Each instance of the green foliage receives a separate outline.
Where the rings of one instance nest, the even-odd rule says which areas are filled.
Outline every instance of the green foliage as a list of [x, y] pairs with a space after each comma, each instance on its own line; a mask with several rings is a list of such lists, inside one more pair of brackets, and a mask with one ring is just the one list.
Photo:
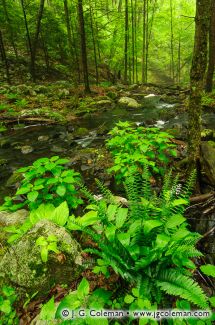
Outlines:
[[[64, 165], [69, 162], [68, 159], [60, 159], [57, 155], [50, 158], [42, 158], [35, 161], [32, 166], [25, 167], [18, 170], [17, 172], [23, 174], [24, 180], [21, 181], [21, 185], [12, 198], [8, 197], [5, 198], [5, 202], [0, 209], [14, 211], [28, 204], [30, 210], [36, 209], [40, 204], [51, 202], [55, 207], [66, 200], [70, 209], [76, 208], [83, 201], [78, 197], [78, 193], [75, 187], [80, 180], [80, 174], [71, 169], [69, 171]], [[22, 203], [15, 203], [20, 201]]]
[[[172, 179], [171, 174], [166, 177], [161, 194], [154, 193], [150, 185], [150, 175], [146, 166], [142, 176], [128, 177], [125, 183], [125, 187], [128, 199], [128, 208], [121, 207], [111, 196], [109, 191], [104, 189], [103, 193], [107, 193], [106, 198], [99, 201], [92, 200], [88, 209], [99, 214], [95, 217], [100, 219], [100, 223], [95, 219], [91, 227], [78, 225], [82, 231], [90, 236], [98, 244], [98, 249], [86, 249], [86, 251], [99, 256], [98, 264], [94, 269], [95, 274], [101, 272], [108, 276], [108, 271], [110, 267], [125, 280], [136, 285], [140, 291], [142, 299], [146, 299], [162, 304], [163, 300], [163, 292], [172, 295], [176, 295], [186, 299], [202, 308], [207, 308], [207, 299], [202, 290], [191, 277], [192, 272], [196, 267], [191, 258], [203, 255], [194, 247], [201, 236], [188, 230], [186, 219], [183, 216], [184, 211], [189, 202], [189, 198], [195, 178], [195, 173], [192, 174], [185, 185], [179, 189], [178, 184], [178, 178]], [[75, 221], [69, 220], [76, 225]]]
[[202, 97], [202, 105], [208, 107], [206, 106], [210, 107], [215, 108], [215, 91], [212, 92], [214, 93], [207, 94], [209, 93], [204, 93]]
[[[47, 303], [43, 305], [39, 317], [40, 320], [46, 320], [61, 319], [65, 320], [67, 319], [71, 319], [72, 314], [72, 310], [86, 309], [88, 308], [101, 309], [106, 305], [109, 300], [111, 293], [100, 288], [95, 290], [90, 295], [90, 289], [89, 282], [84, 277], [79, 284], [77, 290], [70, 293], [63, 298], [57, 308], [54, 304], [54, 298], [52, 297]], [[81, 324], [92, 325], [92, 319], [84, 318], [84, 320], [79, 319], [75, 319], [75, 324]], [[101, 320], [93, 319], [93, 324], [100, 324]], [[108, 324], [108, 320], [104, 319], [101, 321], [104, 325]], [[62, 312], [66, 310], [68, 312], [68, 316], [65, 313], [63, 317]]]
[[215, 266], [210, 264], [206, 265], [202, 265], [200, 268], [201, 270], [205, 275], [215, 277]]
[[60, 252], [57, 247], [57, 238], [53, 235], [51, 235], [47, 237], [47, 240], [44, 236], [40, 236], [36, 241], [36, 245], [41, 247], [41, 258], [44, 263], [46, 263], [48, 260], [48, 255], [49, 251], [53, 251], [54, 253], [59, 254]]
[[114, 159], [114, 166], [109, 169], [109, 172], [116, 174], [116, 181], [121, 182], [127, 177], [143, 170], [144, 165], [148, 165], [153, 172], [164, 174], [164, 167], [169, 161], [169, 156], [171, 155], [175, 156], [176, 152], [172, 149], [176, 146], [169, 141], [172, 136], [165, 132], [161, 132], [158, 128], [148, 128], [140, 127], [134, 128], [130, 122], [118, 122], [114, 128], [109, 133], [112, 138], [107, 140], [107, 147], [111, 152]]
[[6, 324], [11, 325], [15, 325], [19, 323], [18, 318], [16, 314], [16, 310], [15, 310], [13, 305], [15, 302], [17, 298], [17, 296], [14, 289], [8, 286], [3, 285], [3, 286], [0, 291], [0, 325], [4, 325]]
[[1, 122], [0, 123], [0, 133], [7, 131], [7, 127]]
[[65, 201], [55, 208], [53, 204], [42, 204], [36, 209], [32, 211], [31, 212], [29, 216], [25, 221], [20, 227], [14, 226], [9, 226], [4, 228], [5, 231], [12, 234], [8, 239], [8, 243], [13, 243], [14, 241], [19, 239], [28, 231], [38, 222], [42, 220], [49, 220], [53, 222], [59, 226], [64, 227], [69, 219], [69, 210], [67, 202]]

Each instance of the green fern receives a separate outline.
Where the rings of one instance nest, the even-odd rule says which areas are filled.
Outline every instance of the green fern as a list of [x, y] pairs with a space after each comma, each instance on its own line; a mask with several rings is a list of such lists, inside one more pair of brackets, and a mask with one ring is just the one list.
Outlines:
[[171, 269], [167, 270], [161, 271], [156, 282], [157, 286], [159, 287], [168, 294], [176, 296], [180, 296], [180, 297], [189, 301], [203, 309], [204, 309], [208, 308], [207, 299], [207, 298], [203, 292], [199, 285], [190, 278], [183, 275], [175, 270]]

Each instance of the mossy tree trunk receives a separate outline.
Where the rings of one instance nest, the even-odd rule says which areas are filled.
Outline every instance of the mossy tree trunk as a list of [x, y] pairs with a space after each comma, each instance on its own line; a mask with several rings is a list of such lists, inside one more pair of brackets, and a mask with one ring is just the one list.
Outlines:
[[201, 117], [202, 113], [201, 100], [205, 74], [207, 63], [207, 43], [209, 26], [210, 18], [210, 6], [211, 0], [196, 0], [196, 6], [195, 29], [195, 37], [193, 55], [192, 65], [190, 75], [190, 90], [189, 107], [188, 112], [189, 120], [188, 149], [189, 159], [191, 163], [191, 168], [198, 166], [200, 158], [201, 129]]
[[213, 86], [213, 78], [215, 66], [215, 0], [211, 0], [211, 17], [209, 35], [209, 58], [207, 74], [206, 80], [206, 84], [205, 88], [206, 92], [212, 92]]

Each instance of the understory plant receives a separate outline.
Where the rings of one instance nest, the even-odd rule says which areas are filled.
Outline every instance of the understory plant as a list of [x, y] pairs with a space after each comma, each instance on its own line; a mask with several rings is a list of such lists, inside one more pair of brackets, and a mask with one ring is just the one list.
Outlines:
[[80, 174], [72, 169], [68, 169], [65, 165], [70, 161], [64, 158], [59, 158], [59, 156], [54, 156], [50, 158], [42, 158], [37, 160], [30, 166], [20, 168], [17, 172], [22, 174], [24, 179], [21, 182], [20, 186], [13, 197], [6, 197], [3, 205], [0, 210], [6, 210], [15, 211], [27, 205], [30, 210], [36, 209], [41, 203], [50, 203], [57, 206], [66, 200], [69, 207], [71, 209], [77, 208], [82, 202], [76, 189], [77, 184], [80, 182]]
[[0, 290], [0, 325], [4, 325], [6, 324], [11, 325], [15, 325], [19, 323], [15, 308], [14, 307], [14, 303], [16, 302], [17, 298], [17, 296], [14, 289], [11, 287], [5, 285], [4, 284]]
[[159, 173], [163, 175], [165, 170], [165, 167], [169, 161], [169, 157], [176, 156], [176, 152], [174, 149], [175, 145], [171, 141], [172, 136], [166, 132], [162, 132], [157, 128], [134, 127], [130, 122], [118, 122], [114, 128], [109, 133], [111, 137], [106, 144], [112, 155], [114, 160], [114, 165], [108, 170], [115, 175], [116, 181], [121, 182], [126, 179], [130, 175], [138, 172], [142, 173], [144, 165], [149, 166], [149, 170], [154, 173]]
[[186, 184], [182, 187], [178, 186], [178, 177], [172, 179], [171, 174], [166, 176], [162, 190], [159, 196], [150, 186], [150, 175], [146, 166], [143, 175], [130, 177], [124, 182], [128, 201], [128, 207], [122, 207], [108, 189], [106, 189], [98, 180], [97, 182], [104, 195], [104, 199], [98, 201], [85, 189], [83, 190], [92, 203], [87, 208], [94, 212], [96, 221], [92, 227], [82, 225], [72, 218], [68, 223], [70, 230], [79, 229], [90, 236], [99, 248], [86, 249], [87, 252], [98, 256], [97, 264], [94, 269], [95, 274], [101, 272], [108, 278], [111, 267], [127, 284], [129, 288], [135, 288], [140, 298], [157, 304], [162, 307], [166, 307], [164, 303], [169, 295], [182, 298], [203, 309], [208, 307], [207, 298], [193, 277], [196, 267], [192, 259], [203, 255], [194, 247], [202, 235], [190, 231], [184, 214], [185, 208], [189, 203], [189, 199], [195, 178], [195, 172], [190, 176]]

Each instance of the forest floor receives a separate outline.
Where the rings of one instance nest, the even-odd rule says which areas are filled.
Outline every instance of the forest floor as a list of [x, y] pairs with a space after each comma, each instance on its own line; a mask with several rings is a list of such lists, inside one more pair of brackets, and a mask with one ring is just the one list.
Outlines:
[[[30, 164], [36, 159], [42, 157], [51, 157], [54, 153], [70, 159], [70, 165], [82, 172], [87, 183], [92, 185], [92, 180], [96, 177], [103, 180], [105, 184], [112, 187], [116, 193], [120, 194], [120, 190], [106, 170], [111, 165], [111, 158], [104, 147], [104, 143], [108, 132], [118, 120], [129, 120], [137, 125], [152, 126], [167, 130], [175, 136], [173, 143], [177, 145], [178, 156], [172, 163], [176, 171], [185, 171], [186, 164], [187, 132], [187, 118], [186, 107], [189, 91], [178, 87], [162, 87], [150, 84], [141, 86], [135, 85], [128, 86], [120, 85], [107, 87], [99, 86], [93, 86], [91, 94], [85, 95], [83, 87], [73, 87], [66, 81], [52, 83], [34, 84], [27, 84], [12, 86], [4, 85], [0, 87], [0, 155], [1, 181], [0, 192], [1, 196], [11, 193], [20, 181], [13, 172], [16, 168]], [[214, 248], [213, 232], [210, 232], [214, 215], [213, 205], [215, 182], [215, 167], [214, 162], [207, 150], [204, 151], [202, 163], [203, 175], [201, 193], [195, 193], [191, 202], [194, 207], [187, 210], [187, 215], [193, 227], [204, 235], [206, 234], [206, 240], [201, 243], [207, 257]], [[40, 304], [47, 300], [54, 294], [56, 302], [66, 295], [69, 289], [75, 288], [83, 275], [90, 281], [91, 289], [95, 288], [98, 283], [103, 287], [113, 291], [118, 278], [113, 273], [108, 283], [103, 275], [95, 275], [89, 270], [84, 272], [67, 288], [57, 285], [51, 290], [48, 296], [37, 299], [30, 299], [25, 308], [21, 307], [19, 311], [21, 324], [28, 324], [38, 313]], [[202, 137], [204, 144], [208, 145], [215, 142], [215, 95], [209, 97], [205, 95], [203, 99], [204, 107]], [[214, 284], [208, 284], [207, 280], [204, 289], [210, 293]], [[200, 219], [203, 213], [209, 221], [202, 223]], [[121, 98], [129, 98], [132, 102], [120, 103]], [[146, 102], [144, 98], [151, 94], [156, 95], [151, 97]], [[86, 240], [82, 245], [94, 245]], [[156, 183], [156, 179], [152, 179], [152, 182]], [[198, 227], [196, 227], [196, 220], [198, 220]], [[132, 103], [133, 107], [128, 106]]]

